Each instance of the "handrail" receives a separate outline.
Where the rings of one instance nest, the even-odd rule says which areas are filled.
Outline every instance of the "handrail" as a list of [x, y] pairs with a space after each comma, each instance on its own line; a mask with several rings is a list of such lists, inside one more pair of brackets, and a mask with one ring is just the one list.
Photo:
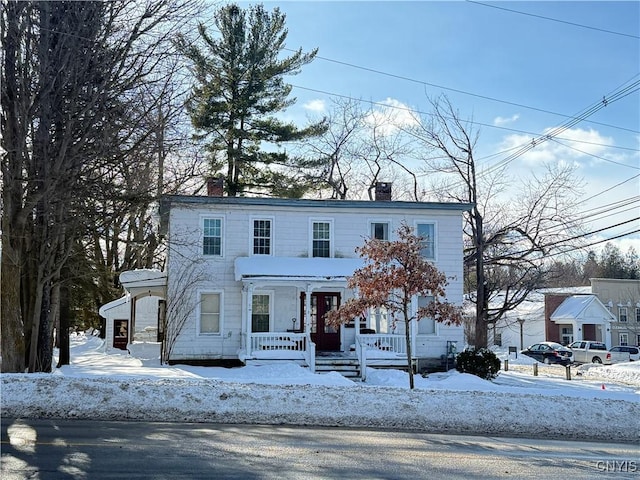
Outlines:
[[363, 382], [366, 380], [367, 356], [367, 344], [362, 341], [362, 335], [356, 335], [356, 347], [355, 349], [358, 360], [360, 367], [360, 375]]
[[373, 359], [376, 355], [376, 352], [379, 352], [381, 357], [388, 356], [389, 353], [402, 354], [406, 354], [406, 341], [404, 335], [388, 334], [360, 334], [356, 336], [356, 340], [365, 348], [369, 350], [368, 356]]

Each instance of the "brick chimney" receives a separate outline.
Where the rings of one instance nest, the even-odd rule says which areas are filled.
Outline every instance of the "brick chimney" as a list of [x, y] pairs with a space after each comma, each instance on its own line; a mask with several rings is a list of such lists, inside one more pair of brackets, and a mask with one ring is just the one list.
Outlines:
[[391, 201], [391, 197], [392, 185], [390, 182], [376, 182], [375, 187], [375, 201]]
[[207, 187], [207, 195], [215, 197], [223, 197], [224, 181], [224, 177], [220, 176], [218, 177], [208, 177], [206, 181]]

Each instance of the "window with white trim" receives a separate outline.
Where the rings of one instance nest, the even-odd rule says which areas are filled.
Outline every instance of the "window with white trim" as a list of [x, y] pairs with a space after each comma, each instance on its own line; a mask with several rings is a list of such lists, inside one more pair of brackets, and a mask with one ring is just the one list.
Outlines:
[[619, 306], [618, 313], [619, 313], [618, 317], [620, 322], [627, 322], [628, 318], [628, 312], [627, 307]]
[[[420, 319], [417, 323], [418, 327], [417, 334], [422, 335], [433, 335], [436, 333], [435, 326], [435, 319], [433, 318], [426, 317]], [[424, 296], [420, 295], [422, 296], [418, 296], [418, 308], [426, 307], [435, 300], [433, 296]]]
[[389, 222], [371, 222], [371, 230], [370, 235], [372, 239], [387, 241], [389, 240]]
[[327, 221], [312, 221], [312, 257], [331, 257], [331, 222]]
[[271, 255], [272, 241], [272, 223], [270, 219], [253, 219], [253, 255]]
[[203, 255], [210, 256], [222, 256], [222, 218], [205, 218], [203, 221]]
[[620, 333], [619, 336], [619, 345], [622, 346], [627, 346], [628, 344], [628, 333]]
[[200, 293], [199, 316], [198, 334], [220, 334], [221, 293]]
[[435, 260], [436, 254], [435, 231], [435, 223], [417, 223], [416, 228], [416, 235], [422, 238], [421, 243], [422, 244], [421, 255], [425, 258], [431, 260]]
[[252, 297], [252, 332], [270, 332], [270, 296], [267, 294], [254, 294]]

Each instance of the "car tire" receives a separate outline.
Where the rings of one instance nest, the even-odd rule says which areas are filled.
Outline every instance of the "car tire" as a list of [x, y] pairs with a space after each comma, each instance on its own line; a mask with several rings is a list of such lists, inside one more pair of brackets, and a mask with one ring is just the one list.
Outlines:
[[544, 358], [544, 363], [548, 365], [551, 364], [551, 361], [549, 357]]
[[601, 358], [597, 356], [592, 359], [592, 363], [601, 364], [602, 362]]

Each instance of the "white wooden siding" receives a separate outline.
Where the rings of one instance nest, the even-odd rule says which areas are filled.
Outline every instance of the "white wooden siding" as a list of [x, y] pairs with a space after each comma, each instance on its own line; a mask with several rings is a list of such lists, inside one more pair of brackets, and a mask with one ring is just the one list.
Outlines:
[[[197, 302], [197, 291], [224, 291], [220, 336], [197, 336], [197, 308], [189, 317], [174, 348], [173, 357], [187, 359], [237, 358], [237, 351], [241, 347], [242, 311], [244, 307], [242, 299], [242, 283], [234, 280], [234, 261], [236, 257], [252, 256], [253, 218], [268, 218], [272, 220], [272, 255], [276, 257], [310, 257], [310, 219], [332, 220], [332, 250], [336, 257], [357, 258], [355, 251], [369, 237], [371, 221], [388, 221], [391, 240], [396, 238], [395, 232], [403, 222], [413, 227], [417, 222], [432, 222], [436, 223], [437, 261], [435, 265], [449, 277], [447, 300], [457, 304], [462, 303], [462, 212], [455, 210], [433, 210], [427, 211], [380, 208], [352, 209], [332, 209], [303, 206], [188, 204], [173, 203], [171, 207], [169, 223], [168, 288], [168, 303], [178, 294], [187, 303]], [[291, 318], [297, 318], [297, 329], [300, 325], [299, 299], [293, 289], [274, 288], [274, 330], [284, 330], [292, 327]], [[213, 216], [223, 218], [223, 257], [211, 257], [202, 255], [202, 219]], [[185, 258], [196, 258], [200, 262], [197, 267], [201, 272], [200, 278], [183, 293], [176, 284], [179, 270], [184, 266]], [[433, 343], [444, 343], [452, 336], [461, 341], [461, 327], [446, 327], [439, 324], [436, 337], [417, 340], [418, 356], [433, 347]]]

